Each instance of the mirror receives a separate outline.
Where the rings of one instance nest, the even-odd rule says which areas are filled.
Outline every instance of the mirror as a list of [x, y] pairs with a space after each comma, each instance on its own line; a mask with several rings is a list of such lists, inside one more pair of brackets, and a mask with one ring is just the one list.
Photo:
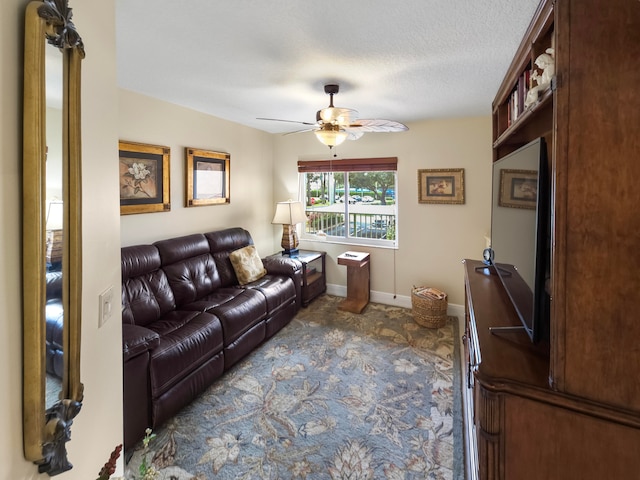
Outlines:
[[63, 135], [62, 131], [63, 67], [62, 56], [59, 50], [51, 45], [45, 45], [45, 97], [46, 113], [45, 117], [46, 139], [45, 192], [45, 276], [46, 280], [45, 295], [45, 373], [46, 377], [45, 400], [45, 408], [50, 408], [61, 398], [64, 363], [63, 335], [64, 329], [64, 314], [62, 302], [62, 262], [64, 222], [64, 210], [62, 178], [63, 174], [62, 162], [63, 150], [62, 145]]
[[66, 456], [66, 443], [70, 438], [72, 421], [80, 410], [83, 397], [83, 387], [80, 381], [80, 333], [82, 256], [81, 241], [81, 158], [80, 125], [80, 66], [84, 53], [82, 41], [71, 20], [72, 14], [66, 0], [31, 1], [27, 6], [25, 16], [23, 143], [23, 432], [25, 457], [38, 465], [38, 471], [53, 476], [73, 468]]

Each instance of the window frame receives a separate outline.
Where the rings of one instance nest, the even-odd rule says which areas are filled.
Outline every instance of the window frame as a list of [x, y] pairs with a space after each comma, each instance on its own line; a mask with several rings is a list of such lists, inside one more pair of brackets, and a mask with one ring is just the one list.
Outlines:
[[[395, 238], [391, 240], [356, 236], [352, 235], [349, 228], [345, 226], [345, 232], [343, 236], [337, 235], [325, 235], [321, 236], [307, 231], [307, 224], [303, 225], [301, 238], [306, 240], [315, 241], [322, 240], [331, 243], [350, 245], [357, 245], [387, 248], [398, 248], [399, 232], [399, 209], [397, 157], [387, 157], [383, 158], [345, 159], [336, 160], [298, 161], [300, 200], [305, 207], [305, 211], [309, 213], [307, 202], [307, 189], [306, 174], [344, 173], [344, 193], [349, 192], [349, 173], [384, 172], [394, 173], [394, 200], [393, 211], [395, 234]], [[351, 222], [350, 216], [355, 214], [349, 210], [353, 206], [347, 201], [343, 203], [344, 209], [339, 213], [348, 219], [347, 224]]]

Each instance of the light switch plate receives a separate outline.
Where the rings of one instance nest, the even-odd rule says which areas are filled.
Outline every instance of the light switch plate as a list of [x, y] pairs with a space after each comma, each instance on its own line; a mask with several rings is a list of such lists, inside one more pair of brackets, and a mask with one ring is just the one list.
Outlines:
[[111, 316], [113, 307], [113, 287], [111, 286], [99, 295], [99, 327], [102, 327]]

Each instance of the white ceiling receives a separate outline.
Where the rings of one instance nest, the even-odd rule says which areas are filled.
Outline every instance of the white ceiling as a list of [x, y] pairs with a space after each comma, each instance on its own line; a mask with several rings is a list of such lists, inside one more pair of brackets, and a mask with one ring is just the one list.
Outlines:
[[118, 83], [120, 87], [272, 133], [290, 132], [303, 128], [296, 124], [256, 120], [261, 117], [314, 122], [316, 111], [327, 106], [329, 99], [322, 89], [325, 83], [338, 83], [341, 89], [334, 102], [336, 106], [357, 109], [360, 118], [379, 118], [407, 122], [446, 117], [489, 115], [492, 100], [538, 4], [538, 0], [328, 0], [314, 2], [302, 0], [116, 0]]

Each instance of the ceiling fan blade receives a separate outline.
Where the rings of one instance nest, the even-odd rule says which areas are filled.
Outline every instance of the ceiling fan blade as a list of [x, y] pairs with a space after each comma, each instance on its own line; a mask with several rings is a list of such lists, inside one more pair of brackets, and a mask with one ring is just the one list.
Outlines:
[[292, 132], [288, 132], [281, 134], [284, 136], [302, 133], [308, 132], [316, 130], [316, 128], [310, 128], [306, 129], [298, 130]]
[[313, 123], [301, 121], [296, 121], [280, 119], [257, 117], [256, 119], [260, 120], [275, 121], [291, 123], [295, 123], [299, 124], [312, 126], [316, 126], [316, 123]]
[[347, 140], [356, 140], [363, 136], [365, 132], [361, 131], [352, 131], [347, 129], [343, 130], [347, 133]]
[[382, 119], [361, 119], [352, 124], [343, 127], [347, 130], [354, 130], [362, 132], [399, 132], [408, 130], [407, 126], [401, 123], [395, 121]]

